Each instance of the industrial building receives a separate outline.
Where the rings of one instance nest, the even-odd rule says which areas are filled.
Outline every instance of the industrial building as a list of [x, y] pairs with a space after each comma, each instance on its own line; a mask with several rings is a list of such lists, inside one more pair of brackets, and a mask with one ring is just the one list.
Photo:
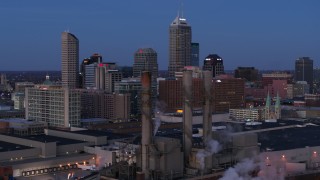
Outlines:
[[[157, 117], [153, 119], [151, 104], [151, 73], [143, 71], [141, 79], [141, 107], [142, 123], [135, 125], [142, 131], [124, 134], [116, 134], [105, 131], [84, 130], [76, 129], [65, 130], [45, 129], [45, 135], [20, 136], [0, 134], [0, 139], [7, 151], [0, 151], [0, 155], [5, 163], [0, 163], [4, 167], [11, 167], [14, 177], [29, 176], [57, 171], [64, 171], [70, 168], [98, 167], [101, 178], [128, 179], [195, 179], [199, 177], [216, 178], [227, 176], [229, 168], [239, 166], [243, 163], [250, 163], [248, 170], [240, 175], [272, 179], [271, 175], [281, 177], [292, 177], [306, 173], [320, 171], [318, 154], [320, 150], [319, 134], [320, 128], [316, 121], [312, 122], [307, 122], [291, 120], [284, 120], [264, 121], [255, 124], [251, 123], [227, 121], [212, 123], [212, 108], [214, 97], [212, 93], [212, 74], [207, 71], [203, 72], [203, 94], [206, 98], [202, 101], [202, 117], [199, 124], [194, 124], [192, 96], [192, 71], [184, 71], [182, 79], [183, 99], [182, 123], [177, 127], [158, 130]], [[266, 106], [268, 107], [270, 98], [267, 98]], [[270, 168], [273, 174], [268, 173]], [[225, 174], [220, 172], [225, 170]]]

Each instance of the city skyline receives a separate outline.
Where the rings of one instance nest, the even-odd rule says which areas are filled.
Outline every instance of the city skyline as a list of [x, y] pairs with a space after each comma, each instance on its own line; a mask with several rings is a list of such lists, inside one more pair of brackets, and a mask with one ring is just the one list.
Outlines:
[[320, 23], [316, 20], [320, 13], [317, 9], [320, 2], [313, 0], [305, 2], [296, 0], [290, 1], [280, 1], [256, 2], [252, 0], [244, 2], [231, 1], [225, 2], [220, 0], [214, 1], [205, 0], [200, 3], [184, 1], [181, 8], [181, 1], [171, 1], [151, 2], [143, 0], [131, 2], [120, 1], [116, 2], [96, 2], [76, 1], [64, 2], [63, 7], [59, 1], [47, 2], [37, 0], [30, 2], [17, 1], [1, 3], [0, 14], [2, 32], [0, 45], [1, 53], [3, 59], [0, 71], [29, 70], [61, 70], [61, 58], [60, 33], [67, 30], [79, 38], [80, 50], [79, 61], [90, 56], [94, 53], [98, 53], [102, 55], [105, 62], [111, 61], [123, 66], [133, 66], [134, 51], [139, 48], [154, 48], [158, 53], [159, 70], [167, 70], [169, 59], [169, 37], [168, 26], [177, 15], [178, 9], [183, 9], [183, 14], [192, 28], [192, 41], [200, 43], [200, 66], [207, 55], [216, 53], [224, 57], [225, 70], [232, 70], [240, 66], [252, 66], [262, 70], [272, 69], [281, 70], [294, 69], [295, 60], [301, 57], [307, 56], [314, 60], [314, 67], [319, 67], [318, 60], [320, 56], [317, 50], [320, 45]]

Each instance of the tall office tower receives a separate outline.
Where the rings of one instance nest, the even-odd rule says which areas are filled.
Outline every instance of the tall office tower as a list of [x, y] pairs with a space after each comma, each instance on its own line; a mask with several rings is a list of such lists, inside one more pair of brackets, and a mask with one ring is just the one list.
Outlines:
[[242, 78], [246, 80], [247, 81], [253, 82], [258, 80], [258, 70], [253, 67], [238, 67], [235, 71], [235, 78]]
[[63, 32], [61, 36], [61, 40], [62, 42], [61, 46], [62, 50], [62, 65], [61, 69], [62, 77], [62, 84], [64, 87], [73, 88], [77, 88], [79, 83], [79, 41], [76, 36], [68, 32]]
[[121, 94], [125, 94], [129, 93], [130, 95], [130, 117], [133, 118], [139, 118], [141, 115], [141, 108], [140, 110], [141, 104], [141, 82], [140, 78], [125, 78], [127, 79], [123, 79], [119, 82], [116, 82], [115, 85], [115, 93]]
[[216, 54], [210, 54], [205, 58], [204, 63], [203, 70], [207, 70], [212, 71], [213, 75], [213, 77], [215, 77], [221, 74], [224, 74], [224, 70], [223, 59], [219, 56]]
[[36, 121], [47, 122], [50, 127], [65, 128], [72, 126], [80, 126], [80, 95], [73, 89], [66, 88], [58, 85], [37, 85], [33, 88], [26, 88], [26, 99], [25, 97], [26, 112], [25, 110], [26, 119]]
[[169, 68], [168, 66], [169, 77], [173, 77], [175, 76], [175, 72], [181, 72], [185, 66], [190, 66], [191, 64], [191, 45], [192, 35], [191, 26], [189, 26], [185, 18], [183, 18], [179, 15], [178, 15], [171, 24], [169, 30]]
[[308, 57], [299, 57], [295, 62], [295, 81], [306, 81], [310, 86], [310, 93], [314, 92], [313, 91], [313, 60]]
[[[95, 84], [93, 80], [93, 84], [91, 79], [95, 77], [95, 68], [97, 65], [98, 64], [102, 63], [102, 56], [97, 53], [95, 53], [89, 58], [84, 59], [82, 62], [80, 69], [80, 88], [85, 88], [90, 87]], [[88, 83], [90, 83], [89, 87], [88, 84]], [[87, 86], [86, 84], [87, 81]], [[89, 77], [89, 81], [88, 79]], [[91, 67], [88, 67], [89, 66]], [[86, 70], [87, 69], [89, 70]]]
[[117, 82], [121, 81], [122, 77], [122, 73], [117, 70], [117, 67], [115, 63], [101, 63], [96, 67], [95, 76], [95, 85], [96, 89], [104, 90], [108, 92], [113, 92], [114, 90], [114, 83]]
[[122, 73], [117, 70], [107, 70], [105, 74], [105, 91], [110, 93], [114, 92], [114, 87], [116, 82], [120, 82], [122, 79]]
[[141, 73], [144, 71], [148, 71], [151, 72], [152, 78], [152, 82], [156, 82], [156, 80], [158, 76], [158, 69], [157, 56], [157, 52], [151, 48], [141, 48], [137, 50], [134, 55], [133, 74], [134, 77], [141, 77]]
[[199, 43], [191, 43], [191, 66], [199, 66]]

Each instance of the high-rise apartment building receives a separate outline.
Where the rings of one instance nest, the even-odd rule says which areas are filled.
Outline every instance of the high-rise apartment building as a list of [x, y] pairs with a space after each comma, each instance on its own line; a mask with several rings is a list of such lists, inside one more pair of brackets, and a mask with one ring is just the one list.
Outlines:
[[74, 35], [68, 32], [63, 32], [61, 36], [61, 49], [62, 61], [61, 66], [62, 80], [62, 84], [64, 87], [73, 88], [77, 88], [79, 83], [79, 42], [78, 38]]
[[221, 74], [224, 74], [224, 70], [223, 59], [219, 56], [216, 54], [210, 54], [205, 58], [204, 63], [203, 70], [205, 70], [212, 71], [213, 77], [215, 77]]
[[199, 43], [191, 43], [191, 66], [197, 66], [198, 68], [199, 64]]
[[71, 126], [80, 126], [80, 95], [73, 89], [68, 88], [57, 85], [37, 85], [33, 88], [26, 88], [26, 100], [25, 98], [26, 110], [25, 114], [27, 119], [36, 121], [47, 122], [48, 126], [60, 128], [67, 128]]
[[295, 62], [295, 81], [306, 81], [310, 86], [310, 93], [314, 92], [313, 91], [313, 60], [308, 57], [299, 57]]
[[175, 73], [175, 72], [179, 72], [182, 71], [185, 66], [190, 66], [191, 64], [191, 45], [192, 35], [191, 26], [189, 26], [185, 18], [184, 18], [179, 15], [178, 15], [171, 24], [169, 30], [169, 68], [168, 66], [169, 77], [174, 77]]

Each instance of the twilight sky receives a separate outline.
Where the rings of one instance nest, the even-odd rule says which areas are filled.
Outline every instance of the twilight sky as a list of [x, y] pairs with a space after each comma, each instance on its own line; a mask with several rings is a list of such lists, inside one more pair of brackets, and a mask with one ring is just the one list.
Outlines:
[[[62, 32], [66, 30], [76, 35], [80, 42], [80, 61], [96, 52], [102, 54], [104, 62], [116, 62], [120, 65], [133, 65], [133, 53], [140, 47], [153, 47], [158, 53], [158, 59], [159, 69], [164, 70], [168, 67], [168, 29], [170, 24], [177, 15], [177, 12], [180, 8], [181, 0], [56, 0], [52, 1], [36, 0], [0, 0], [0, 52], [1, 58], [0, 71], [23, 70], [60, 70], [61, 55], [60, 38]], [[277, 70], [294, 69], [294, 62], [297, 57], [308, 56], [314, 60], [315, 67], [319, 67], [320, 53], [320, 0], [268, 0], [264, 1], [252, 0], [184, 0], [183, 5], [184, 16], [192, 27], [192, 41], [200, 43], [200, 65], [204, 64], [203, 60], [209, 53], [217, 53], [224, 59], [225, 69], [232, 70], [239, 66], [253, 66], [261, 70], [273, 69]]]

